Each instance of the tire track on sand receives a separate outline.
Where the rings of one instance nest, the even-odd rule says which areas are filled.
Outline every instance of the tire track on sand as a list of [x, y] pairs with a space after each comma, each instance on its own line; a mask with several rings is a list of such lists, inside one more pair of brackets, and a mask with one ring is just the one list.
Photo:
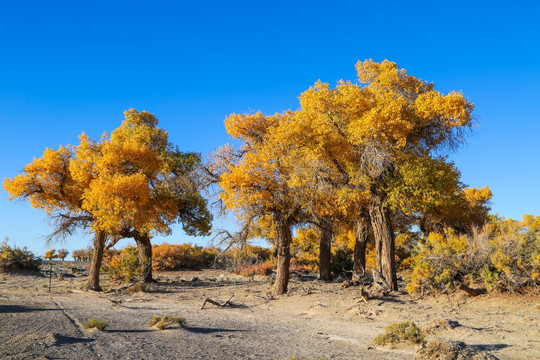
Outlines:
[[50, 298], [50, 299], [55, 305], [69, 321], [73, 325], [76, 335], [81, 338], [88, 340], [89, 341], [85, 343], [84, 347], [88, 349], [94, 356], [93, 358], [98, 358], [101, 354], [96, 350], [95, 346], [90, 342], [96, 339], [94, 339], [86, 336], [84, 329], [85, 329], [83, 324], [79, 322], [76, 318], [67, 311], [65, 309], [56, 299]]

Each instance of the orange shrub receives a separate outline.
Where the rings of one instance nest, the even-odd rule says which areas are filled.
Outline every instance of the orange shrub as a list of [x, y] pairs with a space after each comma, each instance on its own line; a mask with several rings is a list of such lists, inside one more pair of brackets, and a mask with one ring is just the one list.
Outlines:
[[269, 262], [273, 262], [273, 257], [272, 250], [267, 248], [251, 245], [246, 245], [242, 247], [234, 247], [220, 254], [219, 258], [216, 261], [216, 265], [221, 268], [234, 272], [238, 268], [246, 267], [252, 265]]
[[153, 245], [153, 261], [152, 265], [154, 270], [170, 270], [183, 268], [198, 269], [211, 266], [218, 253], [218, 250], [214, 248], [206, 248], [188, 243], [178, 245], [163, 243], [162, 245]]
[[238, 274], [244, 276], [249, 276], [258, 275], [265, 276], [270, 275], [273, 269], [273, 264], [268, 262], [266, 263], [257, 264], [245, 266], [238, 266], [234, 271], [235, 274]]

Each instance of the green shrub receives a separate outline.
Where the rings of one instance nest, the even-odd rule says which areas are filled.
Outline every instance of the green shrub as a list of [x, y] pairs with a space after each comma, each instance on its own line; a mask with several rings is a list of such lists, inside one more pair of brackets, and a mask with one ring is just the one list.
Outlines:
[[492, 221], [481, 230], [470, 235], [458, 235], [447, 229], [444, 234], [431, 233], [420, 241], [415, 248], [411, 257], [409, 273], [406, 277], [407, 282], [407, 290], [411, 293], [427, 291], [434, 292], [451, 288], [455, 281], [463, 282], [467, 279], [471, 284], [478, 283], [483, 283], [488, 291], [498, 290], [509, 291], [515, 291], [527, 286], [540, 284], [540, 216], [524, 215], [522, 221], [493, 217]]
[[424, 341], [424, 336], [421, 330], [418, 326], [411, 322], [404, 322], [397, 324], [392, 324], [385, 328], [385, 333], [378, 335], [374, 340], [374, 345], [381, 345], [394, 344], [402, 342], [407, 342], [412, 344], [423, 343]]
[[485, 286], [488, 291], [492, 291], [497, 288], [500, 278], [499, 273], [495, 270], [488, 266], [485, 266], [482, 271], [481, 273], [481, 277], [483, 278]]
[[130, 282], [143, 275], [145, 267], [138, 258], [138, 248], [131, 246], [126, 246], [119, 254], [115, 255], [108, 261], [104, 263], [101, 270], [109, 276], [112, 280]]
[[342, 247], [344, 248], [337, 248], [332, 252], [331, 257], [331, 270], [334, 275], [337, 276], [341, 275], [344, 276], [349, 272], [351, 272], [353, 268], [353, 252], [351, 249]]
[[36, 256], [25, 247], [23, 248], [11, 247], [8, 243], [7, 237], [3, 242], [0, 243], [0, 272], [15, 270], [24, 270], [39, 271], [41, 264], [41, 259], [34, 257]]
[[94, 329], [103, 330], [109, 325], [109, 321], [104, 321], [97, 318], [90, 318], [88, 322], [84, 322], [83, 325], [86, 329]]
[[161, 331], [165, 330], [166, 327], [173, 324], [178, 324], [182, 327], [186, 327], [186, 323], [185, 319], [181, 317], [163, 316], [154, 316], [148, 325], [152, 327], [153, 325]]

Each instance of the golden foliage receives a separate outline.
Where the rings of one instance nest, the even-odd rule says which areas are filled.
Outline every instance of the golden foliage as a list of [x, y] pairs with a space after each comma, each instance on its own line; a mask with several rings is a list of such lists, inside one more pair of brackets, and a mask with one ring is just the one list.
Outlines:
[[218, 250], [214, 248], [204, 248], [200, 246], [192, 245], [190, 243], [177, 245], [165, 243], [160, 244], [162, 245], [154, 245], [152, 248], [152, 252], [153, 260], [152, 265], [154, 270], [171, 270], [184, 268], [197, 269], [201, 269], [212, 265], [218, 253]]
[[493, 248], [490, 257], [491, 262], [495, 270], [500, 273], [503, 286], [511, 290], [517, 287], [531, 283], [540, 283], [540, 216], [524, 215], [522, 221], [518, 221], [510, 219], [499, 219], [490, 224], [489, 230], [491, 234], [490, 244]]
[[[143, 233], [154, 231], [158, 233], [166, 233], [170, 231], [169, 225], [174, 221], [178, 213], [178, 209], [172, 196], [163, 196], [167, 189], [161, 180], [166, 174], [170, 167], [164, 158], [168, 144], [168, 134], [163, 130], [156, 127], [158, 121], [154, 115], [145, 111], [141, 112], [131, 109], [125, 113], [125, 120], [120, 127], [113, 131], [110, 138], [106, 136], [102, 137], [100, 156], [94, 159], [94, 170], [97, 176], [89, 185], [84, 195], [83, 209], [94, 215], [95, 221], [93, 225], [94, 229], [112, 233], [119, 232], [124, 228], [132, 228]], [[88, 154], [85, 149], [78, 153], [82, 155]], [[86, 149], [87, 143], [81, 143]]]
[[293, 264], [301, 266], [307, 270], [313, 272], [318, 269], [319, 261], [319, 244], [320, 232], [313, 227], [304, 227], [306, 228], [301, 228], [296, 231], [296, 236], [292, 237], [291, 248], [291, 255]]
[[80, 145], [61, 147], [57, 150], [47, 149], [41, 157], [26, 165], [23, 172], [12, 179], [4, 179], [4, 187], [12, 199], [17, 198], [28, 199], [33, 207], [43, 209], [60, 224], [58, 232], [71, 233], [77, 224], [82, 227], [90, 225], [93, 231], [101, 231], [115, 235], [134, 231], [148, 235], [157, 233], [170, 234], [170, 225], [179, 219], [188, 234], [207, 234], [210, 229], [211, 216], [206, 207], [206, 201], [200, 195], [197, 181], [194, 177], [194, 169], [200, 162], [200, 155], [189, 153], [182, 153], [171, 148], [166, 131], [157, 127], [158, 121], [154, 115], [145, 111], [139, 112], [131, 108], [124, 113], [125, 121], [109, 135], [104, 134], [99, 142], [90, 140], [84, 133], [79, 137]]
[[494, 217], [482, 230], [471, 235], [457, 235], [452, 229], [447, 229], [444, 234], [430, 233], [417, 247], [411, 259], [411, 272], [408, 277], [407, 290], [412, 293], [425, 290], [436, 291], [452, 287], [454, 281], [464, 281], [468, 278], [472, 281], [482, 281], [490, 291], [494, 289], [513, 291], [527, 285], [540, 284], [540, 233], [538, 225], [540, 216], [524, 215], [522, 221]]
[[83, 189], [76, 179], [73, 178], [69, 170], [69, 165], [71, 160], [72, 154], [70, 147], [66, 147], [60, 146], [58, 150], [46, 149], [41, 158], [34, 159], [32, 163], [27, 164], [24, 168], [23, 172], [12, 179], [4, 179], [4, 188], [10, 195], [9, 199], [20, 198], [28, 199], [33, 207], [45, 210], [49, 216], [53, 211], [62, 210], [71, 211], [75, 213], [81, 213], [80, 200], [83, 193]]
[[46, 251], [44, 257], [47, 259], [52, 260], [52, 259], [57, 257], [55, 248], [50, 250]]
[[467, 252], [467, 239], [466, 235], [458, 236], [451, 230], [447, 230], [445, 234], [434, 233], [430, 233], [426, 239], [419, 245], [412, 261], [413, 268], [407, 285], [407, 289], [410, 293], [414, 293], [425, 290], [434, 291], [445, 289], [451, 287], [457, 275], [462, 269]]

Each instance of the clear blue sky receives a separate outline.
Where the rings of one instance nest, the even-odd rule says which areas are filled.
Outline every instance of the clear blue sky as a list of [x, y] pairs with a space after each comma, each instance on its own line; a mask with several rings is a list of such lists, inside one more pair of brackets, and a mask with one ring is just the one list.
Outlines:
[[[540, 215], [540, 145], [540, 6], [538, 1], [368, 1], [244, 1], [240, 2], [180, 1], [0, 1], [0, 178], [13, 177], [34, 157], [40, 157], [44, 149], [77, 142], [77, 136], [83, 131], [94, 138], [117, 127], [123, 119], [123, 111], [132, 108], [155, 113], [175, 144], [184, 150], [201, 152], [204, 156], [229, 140], [222, 122], [228, 114], [261, 111], [271, 113], [299, 107], [297, 96], [319, 79], [333, 84], [340, 79], [355, 79], [355, 61], [371, 58], [377, 61], [388, 59], [407, 69], [410, 74], [435, 83], [440, 91], [461, 90], [475, 104], [478, 127], [466, 146], [451, 156], [463, 174], [463, 181], [472, 186], [489, 185], [494, 193], [492, 212], [518, 219], [525, 213]], [[8, 236], [15, 245], [28, 247], [40, 255], [44, 250], [42, 236], [50, 232], [43, 211], [32, 209], [27, 202], [7, 202], [7, 192], [0, 192], [0, 237]], [[188, 238], [178, 229], [166, 241], [204, 243], [205, 239]], [[64, 245], [70, 250], [88, 246], [89, 237], [76, 237]]]

